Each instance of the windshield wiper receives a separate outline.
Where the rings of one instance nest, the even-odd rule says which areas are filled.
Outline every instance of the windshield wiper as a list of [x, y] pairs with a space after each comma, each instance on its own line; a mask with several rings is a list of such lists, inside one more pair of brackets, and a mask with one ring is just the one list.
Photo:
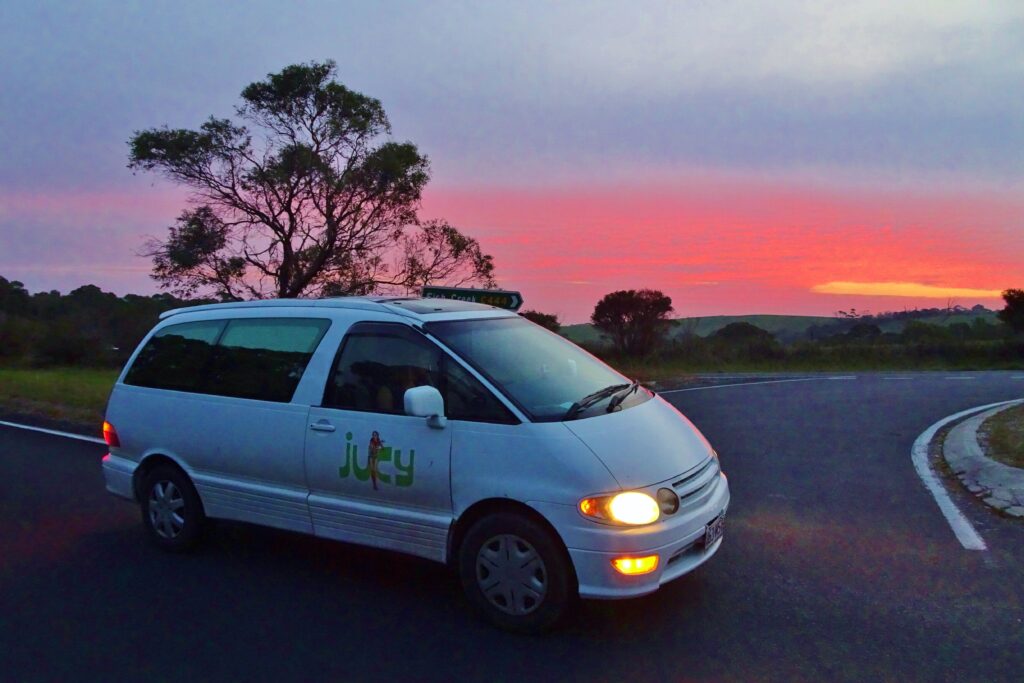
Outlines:
[[618, 384], [609, 386], [587, 395], [578, 401], [572, 404], [563, 417], [563, 421], [575, 419], [580, 413], [602, 400], [623, 389], [630, 387], [630, 384]]
[[636, 392], [640, 385], [639, 380], [634, 380], [627, 388], [626, 390], [613, 396], [607, 407], [606, 412], [610, 413], [616, 411], [626, 398]]

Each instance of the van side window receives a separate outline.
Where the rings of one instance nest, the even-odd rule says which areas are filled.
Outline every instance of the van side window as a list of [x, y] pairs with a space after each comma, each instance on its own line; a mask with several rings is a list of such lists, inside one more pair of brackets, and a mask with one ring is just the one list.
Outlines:
[[127, 373], [124, 382], [130, 385], [182, 391], [197, 391], [205, 369], [210, 359], [214, 345], [225, 325], [225, 320], [186, 323], [164, 327], [153, 335], [137, 356]]
[[518, 424], [518, 419], [485, 387], [479, 381], [452, 359], [446, 357], [445, 388], [442, 392], [445, 397], [446, 414], [448, 419], [506, 424]]
[[404, 393], [410, 388], [426, 385], [440, 387], [441, 351], [405, 325], [376, 323], [356, 323], [347, 334], [333, 373], [325, 391], [324, 406], [349, 410], [395, 414], [404, 414]]
[[330, 324], [329, 320], [296, 318], [250, 318], [230, 320], [217, 345], [204, 382], [203, 393], [276, 402], [290, 401], [312, 355]]
[[426, 385], [437, 387], [444, 398], [446, 415], [449, 419], [514, 424], [519, 421], [477, 380], [426, 338], [404, 325], [383, 323], [357, 323], [347, 334], [330, 380], [325, 391], [323, 406], [354, 411], [404, 414], [404, 394], [410, 388]]

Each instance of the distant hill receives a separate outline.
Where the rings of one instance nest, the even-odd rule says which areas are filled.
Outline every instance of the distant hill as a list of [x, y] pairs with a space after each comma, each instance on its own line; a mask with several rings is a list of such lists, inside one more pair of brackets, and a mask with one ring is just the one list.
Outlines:
[[[804, 335], [810, 327], [830, 325], [843, 321], [839, 318], [827, 316], [771, 315], [754, 314], [735, 316], [705, 316], [674, 319], [670, 337], [692, 334], [704, 337], [712, 334], [731, 323], [745, 322], [770, 332], [782, 341], [791, 341]], [[994, 324], [998, 321], [994, 311], [978, 312], [964, 311], [955, 313], [924, 316], [914, 319], [921, 322], [948, 326], [957, 323], [971, 324], [974, 320], [980, 318]], [[601, 343], [601, 335], [590, 323], [562, 326], [561, 333], [572, 341], [579, 343]], [[900, 332], [908, 320], [884, 320], [877, 323], [883, 332]]]

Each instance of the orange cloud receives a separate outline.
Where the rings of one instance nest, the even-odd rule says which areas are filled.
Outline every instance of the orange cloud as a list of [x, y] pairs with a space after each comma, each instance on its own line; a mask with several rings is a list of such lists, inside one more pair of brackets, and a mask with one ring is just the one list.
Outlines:
[[944, 299], [953, 298], [988, 298], [997, 299], [1001, 297], [1001, 290], [937, 286], [911, 282], [850, 282], [834, 281], [810, 287], [812, 292], [827, 294], [870, 296], [879, 296]]

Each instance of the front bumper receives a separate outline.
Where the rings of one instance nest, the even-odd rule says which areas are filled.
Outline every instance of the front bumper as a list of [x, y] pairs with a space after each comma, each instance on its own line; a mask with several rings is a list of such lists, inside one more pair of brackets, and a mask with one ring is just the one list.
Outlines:
[[[662, 585], [691, 571], [711, 558], [721, 546], [721, 538], [709, 547], [704, 547], [703, 540], [707, 525], [726, 512], [730, 501], [728, 483], [724, 473], [718, 473], [718, 479], [699, 503], [683, 512], [649, 527], [627, 528], [599, 525], [584, 519], [570, 506], [536, 506], [562, 534], [575, 569], [581, 598], [616, 599], [635, 597], [654, 592]], [[623, 555], [645, 556], [655, 554], [660, 558], [657, 569], [649, 574], [630, 576], [620, 574], [613, 567], [612, 560]]]
[[675, 543], [657, 548], [636, 553], [636, 555], [659, 555], [659, 565], [655, 571], [645, 575], [627, 576], [620, 574], [613, 568], [612, 560], [622, 554], [569, 549], [579, 581], [579, 593], [581, 597], [595, 599], [618, 599], [636, 597], [654, 592], [662, 585], [691, 571], [711, 558], [722, 545], [722, 538], [706, 549], [703, 544], [704, 528]]
[[109, 453], [102, 458], [102, 467], [107, 491], [124, 498], [131, 500], [136, 500], [133, 478], [138, 463]]

